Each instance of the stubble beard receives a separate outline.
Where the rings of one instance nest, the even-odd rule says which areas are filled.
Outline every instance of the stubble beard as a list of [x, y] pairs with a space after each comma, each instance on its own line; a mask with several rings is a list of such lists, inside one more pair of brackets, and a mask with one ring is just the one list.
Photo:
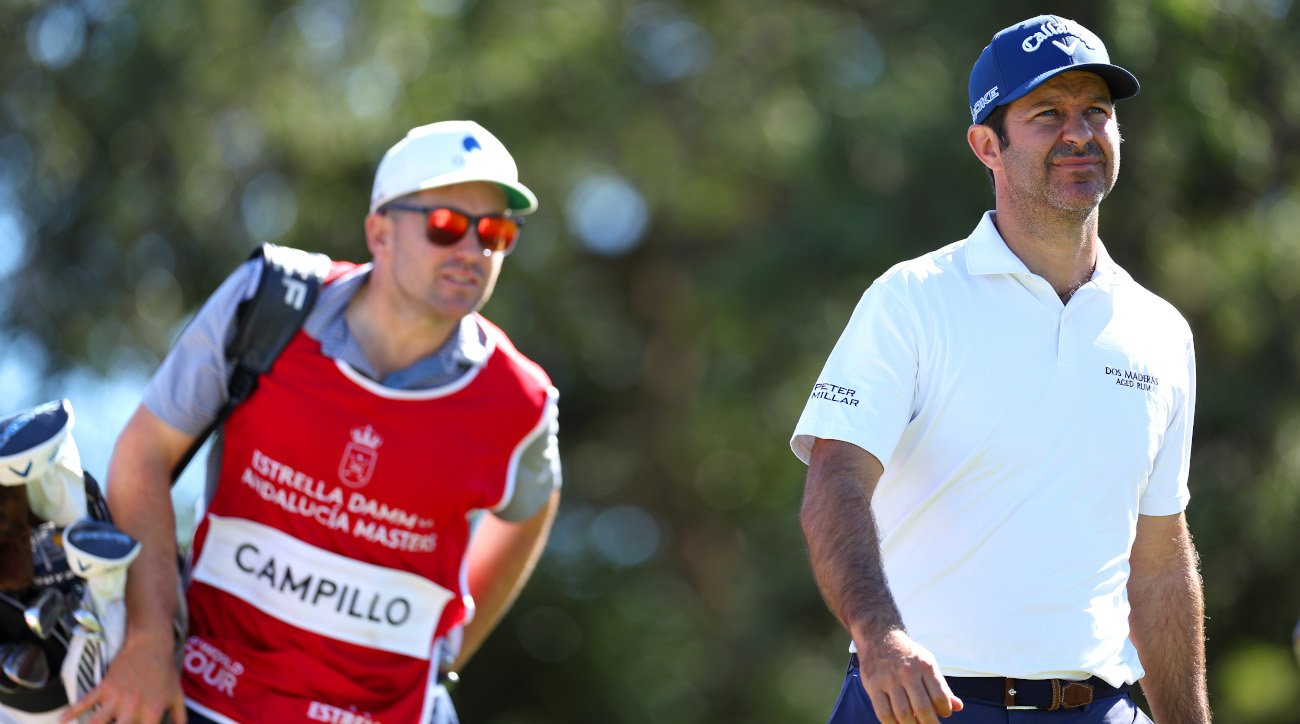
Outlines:
[[[1044, 222], [1051, 220], [1079, 223], [1096, 214], [1100, 204], [1113, 188], [1117, 179], [1119, 162], [1118, 154], [1106, 155], [1095, 142], [1090, 142], [1080, 154], [1057, 147], [1040, 163], [1034, 164], [1028, 159], [1018, 165], [1025, 169], [1037, 166], [1038, 174], [1018, 173], [1007, 175], [1013, 202], [1027, 214]], [[1095, 172], [1101, 175], [1091, 181], [1092, 193], [1079, 189], [1077, 184], [1065, 179], [1054, 179], [1053, 175], [1067, 175], [1075, 173], [1052, 166], [1053, 159], [1071, 156], [1094, 156], [1102, 159], [1101, 168]], [[1002, 150], [1016, 156], [1017, 150], [1008, 145]]]
[[[1085, 215], [1094, 211], [1112, 190], [1117, 179], [1119, 158], [1103, 154], [1098, 145], [1090, 143], [1084, 154], [1074, 154], [1054, 152], [1049, 157], [1046, 172], [1046, 200], [1051, 207], [1063, 212], [1071, 212]], [[1053, 168], [1050, 164], [1053, 158], [1066, 157], [1072, 155], [1093, 155], [1102, 159], [1101, 168], [1094, 172], [1100, 176], [1089, 183], [1095, 188], [1091, 193], [1083, 192], [1077, 185], [1068, 180], [1053, 183], [1051, 179]], [[1064, 175], [1069, 176], [1073, 173], [1067, 170]]]

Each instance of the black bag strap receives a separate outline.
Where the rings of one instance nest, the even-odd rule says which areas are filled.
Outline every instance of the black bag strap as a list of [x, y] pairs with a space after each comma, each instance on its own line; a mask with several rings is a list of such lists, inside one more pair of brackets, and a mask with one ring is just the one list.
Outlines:
[[234, 365], [228, 384], [228, 399], [212, 422], [197, 438], [172, 471], [173, 484], [205, 441], [256, 388], [258, 377], [268, 371], [300, 328], [313, 307], [330, 265], [330, 259], [323, 255], [263, 242], [249, 257], [262, 260], [260, 280], [254, 295], [240, 304], [235, 315], [236, 332], [226, 351], [226, 356]]

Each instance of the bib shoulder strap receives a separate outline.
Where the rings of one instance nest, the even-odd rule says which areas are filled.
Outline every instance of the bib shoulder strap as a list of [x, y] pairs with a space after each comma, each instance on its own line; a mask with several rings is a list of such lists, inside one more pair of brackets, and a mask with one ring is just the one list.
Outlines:
[[228, 358], [259, 375], [268, 370], [302, 325], [314, 305], [323, 281], [331, 266], [330, 259], [323, 255], [264, 242], [252, 253], [251, 259], [261, 259], [262, 267], [258, 287], [253, 296], [242, 303], [236, 313], [236, 333], [226, 351]]
[[262, 264], [259, 282], [253, 296], [241, 303], [235, 314], [235, 333], [226, 350], [227, 359], [234, 364], [228, 384], [228, 399], [208, 428], [202, 433], [173, 470], [172, 481], [176, 480], [202, 444], [256, 388], [258, 377], [268, 371], [299, 330], [316, 302], [320, 289], [331, 267], [331, 260], [324, 255], [263, 242], [249, 258], [260, 259]]

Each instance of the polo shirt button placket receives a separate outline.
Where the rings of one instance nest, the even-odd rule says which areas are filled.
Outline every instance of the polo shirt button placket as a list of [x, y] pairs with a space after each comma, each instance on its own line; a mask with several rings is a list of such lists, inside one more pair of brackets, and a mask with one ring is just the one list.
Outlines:
[[1081, 308], [1089, 302], [1091, 297], [1100, 291], [1089, 281], [1079, 288], [1064, 306], [1059, 320], [1057, 358], [1058, 366], [1073, 368], [1079, 348], [1072, 344], [1069, 323], [1078, 320], [1082, 313]]
[[1057, 361], [1058, 367], [1071, 367], [1070, 348], [1068, 337], [1068, 328], [1067, 324], [1069, 311], [1067, 307], [1062, 313], [1059, 319], [1057, 334]]

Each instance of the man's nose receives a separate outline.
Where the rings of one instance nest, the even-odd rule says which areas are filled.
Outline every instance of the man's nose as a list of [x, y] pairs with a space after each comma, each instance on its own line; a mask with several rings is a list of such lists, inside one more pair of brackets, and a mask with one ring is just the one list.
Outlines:
[[1062, 139], [1073, 146], [1080, 147], [1086, 145], [1095, 135], [1094, 129], [1083, 112], [1069, 114], [1062, 130]]

